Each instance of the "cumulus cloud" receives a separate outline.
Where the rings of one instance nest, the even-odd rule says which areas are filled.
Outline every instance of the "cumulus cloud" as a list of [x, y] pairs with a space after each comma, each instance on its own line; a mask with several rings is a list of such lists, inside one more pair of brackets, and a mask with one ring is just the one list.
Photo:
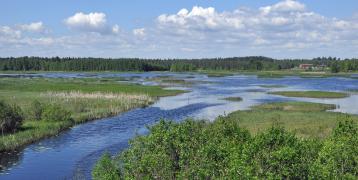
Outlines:
[[[118, 26], [109, 23], [105, 14], [99, 12], [85, 13], [79, 12], [64, 20], [64, 24], [69, 28], [81, 32], [72, 34], [70, 30], [66, 36], [49, 36], [43, 33], [39, 37], [30, 36], [34, 33], [24, 33], [40, 31], [44, 27], [41, 22], [30, 23], [22, 26], [0, 26], [0, 52], [7, 55], [15, 47], [37, 49], [40, 53], [45, 49], [47, 53], [58, 52], [54, 55], [103, 56], [162, 57], [206, 57], [260, 55], [276, 57], [301, 57], [334, 56], [348, 57], [357, 56], [358, 40], [358, 14], [346, 19], [324, 16], [311, 10], [304, 4], [298, 1], [290, 0], [284, 0], [275, 4], [257, 8], [240, 7], [231, 11], [219, 11], [212, 7], [205, 7], [195, 6], [190, 9], [180, 9], [175, 13], [158, 14], [151, 25], [126, 31]], [[27, 51], [15, 51], [30, 55]], [[113, 34], [117, 36], [107, 36]]]
[[39, 32], [44, 32], [45, 30], [45, 28], [42, 22], [41, 21], [39, 22], [34, 22], [29, 24], [25, 24], [19, 25], [19, 29], [24, 30], [22, 31], [34, 32], [41, 33]]
[[119, 26], [117, 25], [112, 26], [112, 27], [107, 24], [106, 14], [97, 12], [86, 14], [82, 12], [79, 12], [64, 20], [64, 23], [71, 29], [73, 29], [85, 32], [96, 32], [102, 34], [115, 34], [119, 32]]
[[138, 37], [144, 37], [146, 35], [145, 28], [137, 28], [139, 29], [134, 29], [133, 32], [134, 35]]
[[180, 42], [208, 44], [215, 43], [219, 46], [227, 45], [232, 47], [243, 48], [267, 48], [276, 49], [287, 50], [287, 48], [297, 50], [301, 49], [326, 46], [334, 46], [340, 43], [344, 43], [349, 44], [352, 39], [357, 39], [358, 21], [325, 17], [317, 13], [308, 10], [305, 5], [297, 1], [291, 0], [285, 0], [269, 6], [262, 7], [257, 9], [241, 8], [231, 11], [218, 12], [212, 6], [207, 8], [195, 6], [190, 10], [186, 9], [181, 9], [175, 14], [163, 14], [157, 17], [157, 28], [161, 35], [171, 36], [177, 38], [181, 38]]

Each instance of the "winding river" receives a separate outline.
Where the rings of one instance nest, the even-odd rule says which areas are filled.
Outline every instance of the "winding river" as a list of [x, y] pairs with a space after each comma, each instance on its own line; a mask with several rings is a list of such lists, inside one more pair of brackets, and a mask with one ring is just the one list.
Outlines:
[[[267, 102], [286, 101], [301, 101], [318, 102], [338, 105], [334, 111], [354, 114], [358, 114], [358, 93], [350, 93], [350, 97], [338, 99], [291, 98], [267, 94], [270, 91], [293, 90], [313, 90], [336, 91], [358, 90], [358, 79], [337, 77], [323, 78], [304, 78], [296, 77], [274, 78], [258, 78], [254, 76], [239, 75], [223, 77], [207, 77], [206, 75], [196, 74], [152, 73], [105, 73], [97, 74], [75, 73], [45, 73], [29, 75], [18, 75], [19, 78], [34, 77], [67, 78], [84, 78], [118, 77], [131, 78], [133, 82], [148, 85], [153, 85], [157, 83], [149, 79], [160, 76], [170, 76], [192, 82], [188, 85], [177, 85], [171, 88], [190, 90], [189, 92], [175, 96], [161, 98], [154, 104], [148, 107], [136, 109], [116, 116], [86, 123], [72, 128], [55, 137], [46, 139], [28, 146], [17, 152], [8, 153], [0, 156], [0, 162], [1, 166], [0, 179], [89, 179], [91, 169], [98, 158], [105, 152], [116, 154], [128, 146], [128, 141], [137, 134], [143, 134], [147, 132], [146, 126], [154, 124], [162, 118], [180, 121], [189, 117], [200, 119], [213, 120], [220, 115], [224, 115], [236, 110], [246, 110], [251, 106]], [[240, 102], [232, 102], [221, 99], [230, 96], [239, 96], [244, 99]], [[14, 75], [1, 75], [5, 76], [16, 76]], [[272, 85], [282, 85], [281, 87]]]

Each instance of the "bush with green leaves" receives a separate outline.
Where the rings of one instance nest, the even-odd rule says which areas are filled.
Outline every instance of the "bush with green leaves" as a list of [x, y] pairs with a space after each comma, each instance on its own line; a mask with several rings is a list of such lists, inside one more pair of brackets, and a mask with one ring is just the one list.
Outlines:
[[30, 119], [33, 120], [41, 120], [42, 118], [42, 114], [44, 110], [44, 104], [40, 103], [38, 100], [34, 100], [31, 104], [29, 112], [30, 116]]
[[43, 120], [54, 121], [70, 121], [72, 120], [71, 116], [71, 112], [67, 110], [61, 106], [56, 104], [49, 104], [45, 106], [42, 114], [42, 118]]
[[311, 169], [311, 179], [358, 179], [358, 128], [353, 122], [348, 120], [344, 122], [340, 122], [338, 126], [334, 131], [331, 137], [325, 142], [314, 163]]
[[129, 148], [113, 159], [107, 156], [98, 162], [93, 173], [94, 178], [105, 179], [109, 177], [113, 179], [220, 179], [224, 178], [231, 179], [358, 179], [358, 138], [357, 125], [349, 121], [339, 124], [330, 138], [323, 140], [309, 138], [305, 139], [300, 138], [277, 125], [252, 137], [248, 131], [240, 127], [239, 121], [224, 117], [220, 117], [215, 122], [195, 121], [189, 120], [179, 123], [162, 120], [154, 126], [149, 127], [150, 133], [142, 136], [138, 136], [131, 141]]
[[272, 128], [265, 132], [254, 137], [251, 142], [247, 143], [239, 156], [232, 158], [233, 162], [231, 165], [231, 177], [238, 177], [264, 179], [306, 179], [309, 171], [310, 163], [310, 159], [316, 154], [318, 149], [314, 148], [316, 151], [310, 152], [316, 145], [314, 144], [308, 143], [299, 139], [293, 134], [286, 131], [281, 127], [277, 126], [273, 126]]
[[92, 174], [93, 179], [96, 180], [112, 180], [119, 179], [120, 175], [119, 177], [118, 169], [111, 158], [110, 154], [106, 153], [100, 158], [100, 159], [97, 163], [93, 169]]
[[4, 102], [5, 101], [0, 101], [0, 122], [1, 134], [3, 135], [6, 133], [12, 133], [16, 131], [21, 127], [23, 119], [22, 112], [20, 108], [18, 106], [14, 105], [10, 105]]

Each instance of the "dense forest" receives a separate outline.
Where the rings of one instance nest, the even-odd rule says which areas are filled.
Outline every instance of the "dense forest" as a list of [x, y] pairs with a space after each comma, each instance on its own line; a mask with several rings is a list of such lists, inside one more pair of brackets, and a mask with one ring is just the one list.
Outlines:
[[358, 71], [358, 59], [343, 59], [328, 57], [323, 57], [311, 59], [285, 59], [279, 60], [261, 56], [250, 56], [248, 57], [216, 58], [206, 59], [149, 59], [127, 58], [109, 59], [111, 58], [90, 58], [54, 57], [50, 58], [38, 57], [16, 57], [0, 58], [0, 70], [3, 71], [183, 71], [206, 70], [218, 70], [241, 71], [281, 70], [296, 68], [301, 64], [312, 64], [315, 66], [325, 67], [333, 72], [343, 72]]

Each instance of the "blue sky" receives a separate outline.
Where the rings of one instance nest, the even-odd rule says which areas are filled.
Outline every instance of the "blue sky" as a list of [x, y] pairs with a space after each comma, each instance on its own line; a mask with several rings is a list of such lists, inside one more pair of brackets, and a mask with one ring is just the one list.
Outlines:
[[252, 0], [248, 1], [238, 0], [180, 0], [173, 1], [163, 0], [133, 0], [129, 1], [105, 0], [39, 0], [35, 1], [3, 0], [0, 3], [0, 56], [78, 56], [115, 57], [186, 58], [261, 55], [280, 58], [308, 58], [320, 56], [358, 57], [358, 37], [355, 32], [358, 32], [358, 0], [344, 0], [339, 2], [334, 0]]

